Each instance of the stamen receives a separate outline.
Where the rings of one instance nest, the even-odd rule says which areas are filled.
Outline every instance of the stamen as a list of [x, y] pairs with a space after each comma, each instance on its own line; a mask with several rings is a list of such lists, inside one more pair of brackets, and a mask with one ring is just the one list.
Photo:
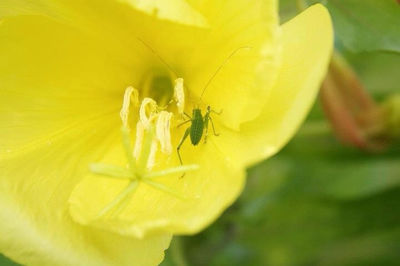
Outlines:
[[[170, 131], [170, 126], [172, 117], [172, 113], [165, 111], [160, 112], [156, 102], [150, 98], [145, 98], [142, 102], [139, 112], [140, 119], [137, 125], [137, 131], [136, 142], [134, 150], [134, 156], [138, 159], [139, 155], [141, 158], [147, 158], [147, 162], [144, 164], [142, 159], [140, 159], [139, 168], [146, 166], [149, 170], [155, 165], [155, 161], [156, 155], [158, 149], [158, 145], [157, 141], [160, 142], [162, 152], [168, 154], [172, 154], [172, 147]], [[151, 144], [145, 144], [148, 145], [145, 149], [149, 149], [148, 152], [146, 150], [145, 155], [140, 155], [141, 151], [143, 154], [142, 148], [143, 138], [144, 132], [151, 130], [152, 131], [154, 130], [154, 126], [153, 122], [157, 119], [156, 126], [156, 138], [152, 138]]]
[[138, 107], [139, 105], [139, 94], [138, 90], [134, 89], [133, 92], [133, 96], [131, 98], [131, 102], [133, 103], [134, 107]]
[[136, 160], [139, 158], [142, 147], [143, 140], [144, 134], [144, 130], [145, 130], [142, 122], [140, 120], [137, 122], [136, 129], [136, 135], [135, 144], [133, 152], [133, 156], [137, 159]]
[[174, 93], [174, 98], [176, 102], [178, 108], [178, 112], [181, 114], [183, 114], [185, 105], [185, 100], [183, 80], [182, 78], [179, 78], [175, 80]]
[[[126, 89], [124, 95], [123, 104], [120, 112], [120, 116], [122, 121], [123, 127], [128, 128], [129, 128], [128, 121], [129, 112], [130, 102], [132, 101], [135, 107], [136, 106], [137, 106], [139, 102], [138, 97], [138, 91], [132, 87], [131, 86], [127, 88]], [[133, 98], [132, 96], [133, 93]]]
[[138, 162], [139, 171], [144, 171], [147, 167], [150, 156], [151, 151], [153, 142], [154, 140], [154, 125], [153, 127], [151, 123], [149, 128], [144, 130], [144, 137], [142, 143], [142, 149], [141, 149], [139, 157], [136, 159], [140, 160]]
[[[99, 219], [108, 216], [116, 216], [125, 209], [141, 181], [142, 182], [156, 189], [169, 194], [180, 199], [186, 198], [163, 184], [153, 181], [154, 178], [196, 170], [200, 167], [197, 165], [184, 165], [154, 172], [149, 171], [155, 164], [158, 147], [159, 142], [161, 147], [161, 152], [168, 154], [172, 154], [171, 131], [171, 122], [173, 114], [169, 112], [161, 110], [153, 99], [149, 98], [144, 98], [139, 110], [139, 119], [136, 126], [136, 138], [133, 150], [131, 144], [131, 137], [129, 123], [129, 115], [131, 102], [135, 106], [139, 106], [139, 95], [137, 90], [132, 87], [128, 87], [125, 91], [122, 107], [120, 113], [122, 124], [121, 130], [123, 146], [129, 163], [129, 168], [99, 163], [90, 164], [90, 171], [96, 174], [116, 179], [126, 179], [130, 180], [126, 187], [109, 203], [99, 212], [95, 219]], [[184, 108], [184, 94], [183, 79], [176, 79], [174, 95], [179, 112], [183, 114]]]
[[150, 153], [148, 157], [147, 163], [146, 165], [147, 169], [152, 169], [154, 167], [155, 163], [156, 154], [158, 149], [158, 144], [156, 139], [154, 137], [151, 144]]
[[130, 136], [130, 129], [126, 127], [121, 127], [121, 133], [123, 146], [128, 162], [130, 170], [133, 171], [136, 169], [136, 162], [133, 156], [132, 151]]
[[[139, 115], [140, 119], [140, 120], [145, 128], [146, 130], [150, 125], [154, 118], [154, 115], [157, 111], [157, 104], [153, 99], [149, 98], [144, 98], [140, 107]], [[149, 115], [148, 117], [147, 112], [149, 110]]]
[[161, 111], [158, 117], [156, 128], [156, 134], [157, 138], [160, 143], [162, 152], [168, 155], [172, 153], [172, 149], [171, 136], [170, 129], [171, 121], [173, 114], [169, 112], [165, 111]]

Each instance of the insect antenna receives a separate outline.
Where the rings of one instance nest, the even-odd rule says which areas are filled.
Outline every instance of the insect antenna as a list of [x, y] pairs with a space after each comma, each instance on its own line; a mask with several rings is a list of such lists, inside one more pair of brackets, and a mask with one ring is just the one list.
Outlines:
[[178, 75], [176, 71], [158, 54], [151, 46], [142, 39], [138, 37], [137, 36], [137, 40], [140, 42], [152, 52], [166, 67], [178, 77]]
[[252, 48], [248, 46], [244, 46], [236, 49], [222, 62], [214, 73], [208, 81], [203, 89], [203, 90], [200, 96], [200, 100], [202, 101], [202, 98], [206, 90], [212, 82], [217, 75], [221, 70], [229, 61], [237, 52], [243, 49], [250, 49]]

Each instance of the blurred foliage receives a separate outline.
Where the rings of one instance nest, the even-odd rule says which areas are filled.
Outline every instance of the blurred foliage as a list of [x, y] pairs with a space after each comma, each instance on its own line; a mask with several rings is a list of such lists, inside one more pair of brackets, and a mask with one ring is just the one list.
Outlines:
[[[317, 102], [306, 122], [292, 141], [276, 156], [249, 169], [247, 186], [240, 199], [219, 218], [210, 228], [195, 236], [175, 238], [162, 266], [183, 265], [270, 265], [274, 266], [299, 265], [399, 265], [400, 259], [400, 143], [395, 144], [386, 152], [379, 154], [369, 154], [341, 145], [332, 134]], [[395, 53], [369, 52], [357, 53], [353, 52], [378, 50], [399, 51], [399, 31], [400, 7], [392, 0], [328, 0], [323, 2], [331, 9], [338, 38], [336, 45], [351, 63], [370, 93], [379, 100], [399, 91], [400, 77], [398, 72], [400, 68], [400, 55]], [[297, 13], [295, 0], [280, 0], [281, 21], [285, 22]], [[0, 265], [16, 265], [0, 256]]]
[[5, 257], [0, 254], [0, 265], [3, 266], [15, 266], [19, 264], [13, 263], [13, 262], [9, 260]]
[[377, 50], [395, 52], [400, 53], [400, 36], [399, 32], [400, 18], [400, 7], [396, 0], [328, 0], [326, 6], [328, 7], [333, 19], [336, 32], [338, 37], [348, 49], [356, 52]]
[[329, 9], [334, 25], [337, 41], [347, 49], [353, 52], [359, 52], [382, 51], [400, 53], [400, 36], [399, 32], [400, 18], [400, 6], [397, 0], [280, 0], [281, 21], [284, 22], [291, 18], [298, 13], [296, 2], [301, 2], [307, 5], [318, 3], [322, 3]]

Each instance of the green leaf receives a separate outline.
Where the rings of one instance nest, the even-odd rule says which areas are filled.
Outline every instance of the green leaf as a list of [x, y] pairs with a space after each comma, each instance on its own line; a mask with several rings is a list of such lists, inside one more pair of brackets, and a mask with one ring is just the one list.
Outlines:
[[383, 51], [400, 53], [400, 35], [399, 31], [400, 19], [400, 4], [395, 0], [328, 0], [326, 4], [333, 18], [334, 26], [337, 36], [345, 47], [355, 52], [380, 50]]
[[0, 265], [3, 266], [16, 266], [19, 265], [15, 263], [8, 259], [2, 255], [0, 253]]
[[[309, 122], [303, 128], [298, 135], [279, 155], [276, 159], [283, 160], [286, 164], [291, 165], [291, 179], [297, 182], [297, 189], [301, 189], [306, 193], [344, 200], [350, 200], [370, 196], [377, 193], [400, 186], [400, 156], [398, 152], [398, 146], [394, 143], [393, 148], [381, 154], [368, 154], [353, 148], [343, 147], [331, 134], [315, 134], [309, 135], [306, 130], [313, 124]], [[266, 163], [274, 163], [272, 161]]]

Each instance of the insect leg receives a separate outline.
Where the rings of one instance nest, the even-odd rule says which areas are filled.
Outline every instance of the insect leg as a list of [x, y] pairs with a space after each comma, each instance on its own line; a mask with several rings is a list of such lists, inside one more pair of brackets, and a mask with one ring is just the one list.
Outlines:
[[181, 140], [178, 146], [177, 147], [177, 152], [179, 160], [181, 165], [183, 165], [183, 164], [180, 154], [180, 149], [187, 137], [189, 136], [191, 127], [187, 128], [182, 139]]
[[210, 115], [209, 119], [211, 123], [214, 135], [217, 136], [219, 136], [219, 133], [216, 133], [214, 124], [212, 119]]
[[187, 120], [177, 125], [178, 128], [183, 125], [187, 123], [193, 121], [191, 120]]
[[189, 118], [191, 121], [192, 119], [192, 117], [188, 114], [186, 112], [182, 113]]
[[208, 132], [208, 123], [210, 119], [209, 112], [207, 112], [204, 117], [204, 125], [205, 129], [204, 144], [208, 143], [207, 142]]

